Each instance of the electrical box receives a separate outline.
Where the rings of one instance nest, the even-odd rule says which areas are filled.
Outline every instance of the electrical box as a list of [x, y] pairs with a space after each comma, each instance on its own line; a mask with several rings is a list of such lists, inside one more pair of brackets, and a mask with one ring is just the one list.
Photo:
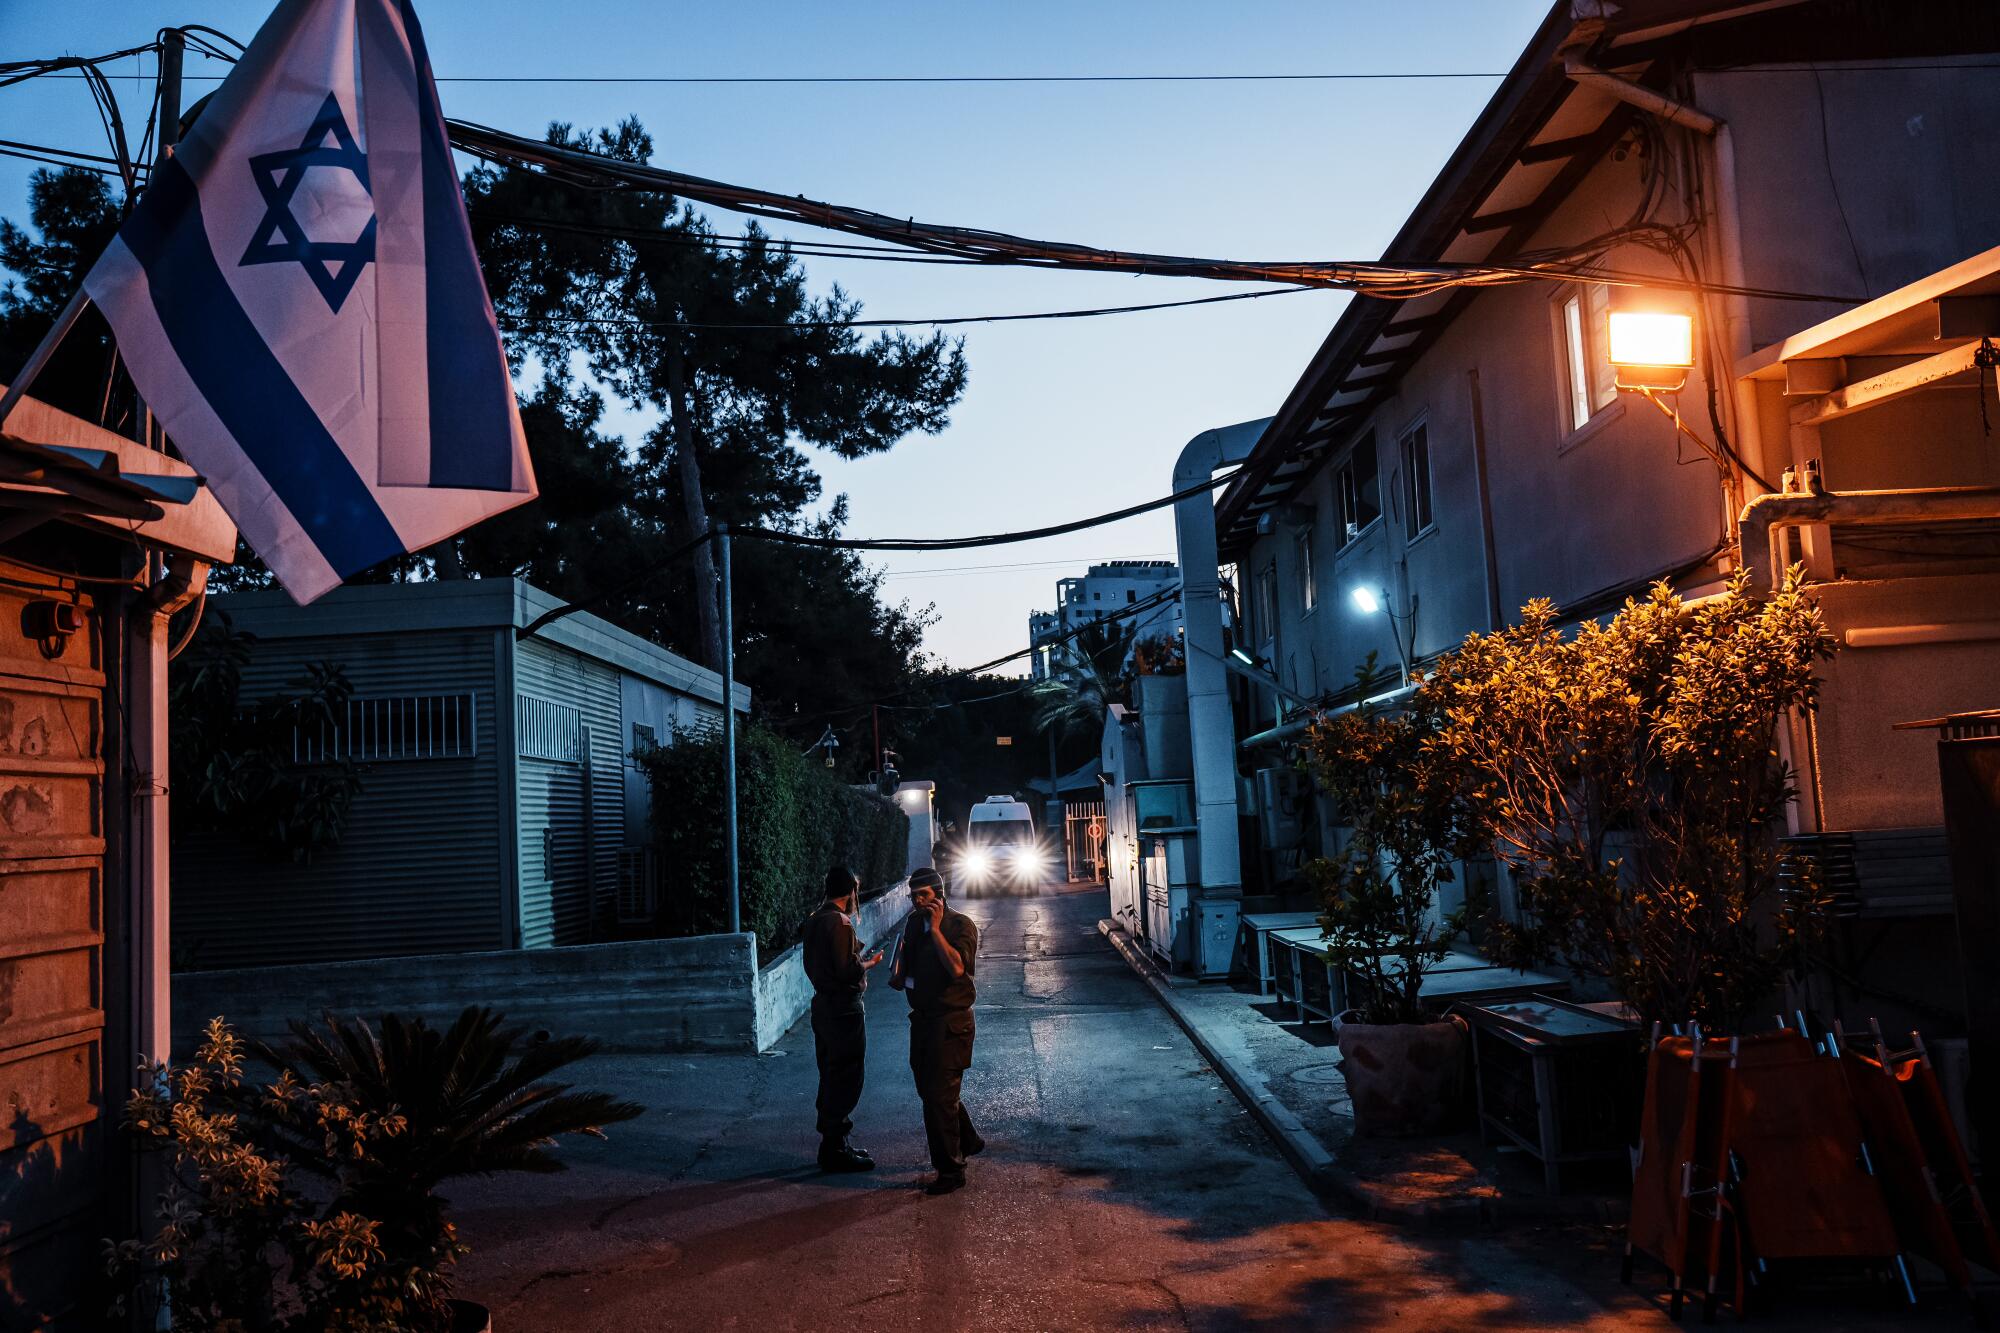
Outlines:
[[1297, 768], [1286, 766], [1259, 769], [1255, 777], [1256, 797], [1255, 806], [1263, 843], [1267, 850], [1288, 850], [1300, 846], [1304, 833], [1304, 819], [1314, 795], [1309, 780]]
[[1232, 899], [1201, 900], [1198, 904], [1196, 952], [1196, 972], [1203, 979], [1228, 977], [1232, 971], [1239, 924], [1240, 900]]

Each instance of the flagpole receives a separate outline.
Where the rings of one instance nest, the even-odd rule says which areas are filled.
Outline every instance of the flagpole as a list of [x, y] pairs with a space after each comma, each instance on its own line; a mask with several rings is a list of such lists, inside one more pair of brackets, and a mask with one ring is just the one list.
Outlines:
[[716, 539], [720, 580], [720, 623], [722, 646], [721, 660], [723, 707], [725, 839], [731, 934], [741, 932], [738, 831], [738, 809], [734, 688], [733, 598], [729, 535], [727, 523], [716, 523], [713, 528]]

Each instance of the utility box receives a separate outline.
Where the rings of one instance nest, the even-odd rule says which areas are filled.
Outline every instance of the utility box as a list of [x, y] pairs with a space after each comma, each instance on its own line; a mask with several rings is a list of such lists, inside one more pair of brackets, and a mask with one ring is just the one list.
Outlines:
[[1240, 901], [1234, 898], [1201, 900], [1198, 904], [1196, 966], [1197, 975], [1204, 979], [1226, 978], [1232, 971], [1239, 924]]

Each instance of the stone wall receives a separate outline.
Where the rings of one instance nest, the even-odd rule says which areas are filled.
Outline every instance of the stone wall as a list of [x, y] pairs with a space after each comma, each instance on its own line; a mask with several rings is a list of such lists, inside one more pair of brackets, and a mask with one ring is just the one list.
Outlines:
[[327, 1011], [372, 1017], [388, 1011], [447, 1023], [468, 1005], [487, 1005], [503, 1011], [510, 1020], [559, 1035], [590, 1035], [616, 1051], [739, 1050], [750, 1048], [755, 1030], [755, 942], [744, 933], [539, 949], [415, 956], [296, 966], [229, 969], [175, 974], [172, 984], [174, 1051], [184, 1055], [208, 1018], [222, 1014], [241, 1032], [269, 1040], [286, 1034], [286, 1020]]
[[[808, 1010], [813, 990], [804, 973], [800, 946], [795, 945], [766, 964], [758, 977], [756, 1004], [756, 1045], [759, 1050], [768, 1049]], [[878, 945], [886, 945], [890, 934], [911, 910], [907, 879], [874, 898], [862, 902], [856, 914], [856, 933], [864, 943], [864, 954]], [[871, 990], [894, 995], [886, 989], [887, 960], [871, 974]]]
[[[322, 1011], [374, 1017], [388, 1011], [446, 1024], [468, 1005], [486, 1005], [502, 1011], [513, 1022], [559, 1035], [595, 1036], [608, 1050], [633, 1052], [767, 1049], [805, 1013], [812, 995], [796, 945], [758, 970], [754, 936], [743, 933], [525, 950], [428, 955], [294, 966], [245, 968], [179, 973], [172, 980], [174, 1052], [184, 1057], [209, 1019], [220, 1014], [245, 1035], [272, 1041], [287, 1036], [287, 1019], [319, 1016]], [[910, 909], [906, 881], [860, 905], [857, 932], [871, 947], [889, 934]]]

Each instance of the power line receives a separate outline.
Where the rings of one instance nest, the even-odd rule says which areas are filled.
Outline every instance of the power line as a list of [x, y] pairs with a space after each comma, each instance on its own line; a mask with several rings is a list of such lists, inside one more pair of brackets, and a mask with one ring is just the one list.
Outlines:
[[1263, 291], [1232, 293], [1206, 297], [1131, 305], [1006, 314], [908, 319], [880, 318], [846, 320], [797, 320], [786, 322], [684, 322], [560, 316], [523, 317], [502, 313], [496, 317], [513, 325], [558, 324], [644, 329], [769, 331], [920, 326], [938, 327], [990, 323], [1073, 319], [1144, 312], [1264, 298], [1317, 290], [1303, 287], [1286, 287]]
[[[1016, 570], [1073, 566], [1079, 563], [1096, 564], [1107, 563], [1107, 559], [1085, 559], [1071, 558], [1021, 562], [1005, 562], [887, 571], [883, 576], [888, 579]], [[1161, 560], [1171, 559], [1171, 553], [1158, 553], [1154, 555], [1123, 557], [1113, 557], [1108, 559]]]

